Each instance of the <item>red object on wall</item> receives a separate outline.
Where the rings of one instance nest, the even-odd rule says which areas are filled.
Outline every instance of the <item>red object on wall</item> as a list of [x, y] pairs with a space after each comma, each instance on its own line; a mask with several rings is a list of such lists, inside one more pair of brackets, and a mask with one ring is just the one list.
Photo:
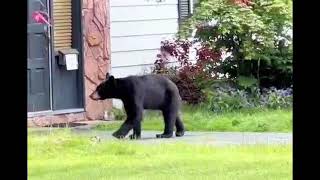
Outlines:
[[34, 11], [32, 14], [32, 19], [37, 23], [46, 24], [50, 26], [51, 26], [51, 25], [48, 19], [50, 18], [48, 17], [47, 13], [40, 11]]

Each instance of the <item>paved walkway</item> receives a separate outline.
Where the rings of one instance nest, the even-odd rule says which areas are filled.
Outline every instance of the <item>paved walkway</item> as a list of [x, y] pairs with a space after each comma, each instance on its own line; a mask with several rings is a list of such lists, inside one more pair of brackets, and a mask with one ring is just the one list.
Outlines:
[[[142, 131], [142, 139], [135, 142], [146, 144], [161, 143], [170, 143], [177, 142], [197, 144], [220, 145], [225, 145], [258, 144], [292, 144], [292, 133], [264, 133], [242, 132], [189, 132], [187, 131], [183, 137], [177, 137], [166, 139], [157, 139], [155, 134], [162, 133], [159, 131]], [[103, 141], [106, 141], [116, 139], [111, 134], [113, 133], [110, 131], [104, 131], [92, 130], [92, 125], [88, 125], [86, 126], [80, 126], [72, 128], [72, 132], [82, 136], [97, 137]], [[36, 131], [44, 132], [48, 132], [48, 128], [40, 128]]]
[[[253, 144], [292, 144], [292, 133], [263, 133], [241, 132], [189, 132], [187, 131], [183, 137], [177, 137], [166, 139], [159, 139], [155, 138], [155, 135], [163, 132], [157, 131], [142, 131], [142, 139], [137, 141], [137, 142], [145, 144], [160, 143], [167, 143], [178, 142], [198, 144], [223, 145], [230, 145]], [[73, 132], [74, 132], [80, 135], [91, 136], [96, 136], [103, 140], [108, 140], [115, 139], [111, 134], [113, 133], [109, 131], [98, 131], [90, 129], [93, 126], [80, 126], [73, 128]]]
[[[143, 144], [164, 143], [168, 143], [179, 142], [197, 144], [220, 145], [230, 145], [253, 144], [292, 144], [292, 135], [285, 133], [253, 133], [243, 132], [245, 133], [237, 132], [188, 132], [182, 137], [177, 137], [166, 139], [159, 139], [155, 138], [155, 135], [162, 132], [154, 131], [143, 131], [141, 140], [136, 141]], [[112, 132], [94, 131], [73, 130], [78, 134], [89, 136], [93, 137], [96, 136], [103, 140], [111, 140], [116, 138], [111, 136]]]

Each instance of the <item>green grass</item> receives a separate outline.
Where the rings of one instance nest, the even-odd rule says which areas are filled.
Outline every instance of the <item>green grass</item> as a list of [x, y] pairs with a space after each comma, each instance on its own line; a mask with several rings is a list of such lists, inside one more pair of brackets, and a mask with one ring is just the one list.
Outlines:
[[37, 135], [33, 133], [29, 133], [28, 140], [28, 179], [33, 180], [98, 180], [102, 179], [107, 180], [119, 179], [128, 180], [134, 179], [138, 180], [168, 180], [203, 179], [230, 180], [234, 179], [241, 180], [260, 180], [269, 179], [286, 180], [292, 179], [292, 147], [288, 145], [260, 146], [243, 146], [217, 147], [202, 145], [172, 144], [160, 144], [144, 145], [129, 141], [113, 141], [96, 143], [88, 138], [81, 136], [75, 136], [66, 131], [59, 131], [48, 135]]
[[[200, 108], [194, 107], [183, 107], [183, 121], [188, 131], [236, 131], [245, 132], [243, 131], [252, 132], [292, 132], [292, 109], [281, 109], [277, 110], [267, 109], [258, 109], [244, 110], [233, 112], [229, 112], [218, 114], [204, 110]], [[160, 112], [147, 112], [144, 118], [142, 125], [143, 130], [163, 130], [163, 121], [162, 116]], [[101, 130], [115, 130], [120, 127], [121, 121], [116, 121], [113, 123], [104, 124], [100, 124], [94, 129]]]

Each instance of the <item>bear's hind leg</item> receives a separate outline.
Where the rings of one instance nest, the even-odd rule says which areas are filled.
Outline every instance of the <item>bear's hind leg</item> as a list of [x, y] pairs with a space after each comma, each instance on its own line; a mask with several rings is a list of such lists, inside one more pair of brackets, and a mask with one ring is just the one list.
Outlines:
[[185, 131], [185, 129], [182, 121], [180, 117], [178, 116], [177, 116], [175, 124], [176, 128], [176, 136], [179, 137], [183, 136]]
[[168, 108], [168, 110], [164, 110], [163, 113], [164, 120], [165, 126], [164, 133], [162, 134], [157, 134], [156, 137], [159, 138], [171, 138], [173, 136], [173, 132], [176, 119], [177, 115], [174, 111], [171, 110], [173, 109]]

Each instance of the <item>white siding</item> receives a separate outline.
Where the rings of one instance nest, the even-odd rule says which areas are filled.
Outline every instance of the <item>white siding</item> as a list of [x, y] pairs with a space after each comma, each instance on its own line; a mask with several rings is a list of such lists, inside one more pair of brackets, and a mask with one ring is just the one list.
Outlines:
[[156, 5], [152, 6], [135, 6], [115, 7], [111, 7], [112, 11], [110, 11], [110, 15], [113, 19], [111, 20], [115, 22], [130, 21], [140, 21], [144, 20], [165, 19], [173, 19], [178, 18], [178, 14], [176, 5]]
[[110, 2], [110, 6], [113, 7], [134, 6], [144, 6], [167, 5], [175, 5], [177, 4], [177, 0], [162, 0], [162, 2], [159, 1], [161, 0], [111, 0]]
[[133, 36], [157, 34], [166, 34], [176, 32], [178, 25], [177, 19], [159, 19], [161, 20], [156, 20], [136, 21], [116, 22], [112, 22], [111, 35], [112, 37], [127, 36]]
[[[155, 0], [110, 0], [111, 38], [111, 63], [112, 67], [111, 72], [115, 77], [124, 77], [130, 75], [135, 75], [144, 74], [150, 72], [159, 50], [161, 40], [174, 36], [178, 29], [178, 0], [161, 0], [163, 1]], [[113, 105], [120, 106], [119, 102], [115, 101]]]
[[[162, 40], [166, 39], [166, 37], [173, 36], [173, 34], [161, 34], [159, 35], [150, 35], [132, 36], [116, 37], [112, 37], [111, 44], [112, 42], [111, 48], [111, 52], [115, 52], [115, 53], [119, 52], [128, 51], [137, 51], [154, 49], [158, 49], [160, 46], [161, 39]], [[116, 59], [112, 59], [113, 62], [116, 63]]]
[[117, 59], [117, 62], [115, 62], [112, 64], [112, 68], [117, 68], [125, 66], [132, 66], [148, 64], [153, 64], [155, 60], [155, 57], [158, 52], [158, 49], [153, 49], [155, 50], [148, 50], [136, 51], [132, 51], [113, 53], [112, 55], [112, 59]]

